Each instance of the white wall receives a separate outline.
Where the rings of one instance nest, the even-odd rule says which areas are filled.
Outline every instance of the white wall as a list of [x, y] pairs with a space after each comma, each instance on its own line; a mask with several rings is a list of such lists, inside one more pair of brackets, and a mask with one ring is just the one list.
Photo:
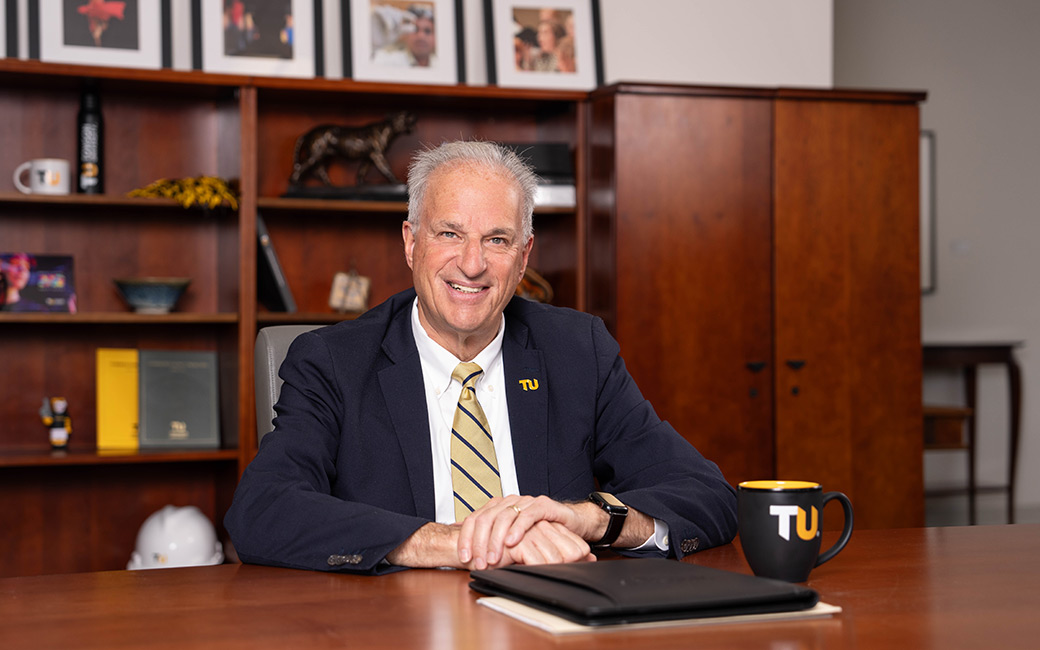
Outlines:
[[606, 83], [625, 81], [649, 81], [717, 85], [787, 86], [830, 87], [832, 79], [832, 0], [600, 0]]
[[[937, 132], [938, 291], [922, 298], [924, 340], [988, 339], [1025, 341], [1017, 355], [1023, 368], [1024, 398], [1018, 486], [1021, 506], [1040, 505], [1040, 446], [1037, 433], [1040, 402], [1040, 356], [1034, 347], [1040, 339], [1040, 254], [1036, 253], [1040, 235], [1040, 129], [1037, 125], [1037, 108], [1040, 104], [1040, 38], [1040, 4], [1032, 0], [875, 0], [868, 2], [837, 0], [835, 10], [835, 84], [841, 86], [927, 89], [929, 96], [922, 108], [922, 127]], [[1001, 370], [991, 367], [980, 375], [980, 479], [986, 482], [998, 483], [1006, 474], [1006, 382]], [[962, 458], [932, 454], [926, 464], [926, 484], [952, 483], [965, 477]], [[962, 391], [956, 377], [928, 373], [924, 398], [934, 402], [957, 400]]]
[[[605, 83], [637, 81], [715, 85], [799, 86], [830, 87], [832, 80], [832, 0], [600, 0], [601, 30]], [[483, 27], [483, 0], [464, 0], [466, 30], [467, 74], [470, 84], [485, 84], [487, 79]], [[551, 1], [533, 0], [529, 6], [552, 5]]]
[[[829, 87], [832, 81], [832, 0], [600, 0], [602, 41], [605, 82], [637, 81], [715, 85], [798, 86]], [[464, 0], [468, 81], [473, 84], [486, 84], [486, 53], [483, 28], [483, 0]], [[529, 5], [553, 4], [534, 0]]]

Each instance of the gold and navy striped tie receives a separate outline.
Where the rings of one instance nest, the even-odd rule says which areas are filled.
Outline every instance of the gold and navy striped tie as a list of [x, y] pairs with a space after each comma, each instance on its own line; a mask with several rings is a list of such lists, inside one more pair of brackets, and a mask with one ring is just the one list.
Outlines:
[[451, 447], [451, 469], [454, 497], [456, 522], [460, 522], [473, 511], [479, 508], [493, 497], [501, 495], [501, 483], [493, 441], [486, 417], [477, 399], [475, 388], [475, 383], [483, 371], [477, 364], [464, 362], [457, 365], [452, 377], [462, 383], [462, 389], [453, 421]]

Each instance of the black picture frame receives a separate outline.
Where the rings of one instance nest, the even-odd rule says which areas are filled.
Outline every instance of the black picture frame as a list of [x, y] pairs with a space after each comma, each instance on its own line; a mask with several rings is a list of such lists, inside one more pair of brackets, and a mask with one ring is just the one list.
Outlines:
[[[508, 87], [574, 90], [591, 90], [604, 84], [599, 0], [544, 0], [540, 3], [532, 3], [527, 0], [484, 0], [488, 79], [489, 84]], [[545, 53], [541, 51], [538, 33], [544, 21], [552, 25], [557, 52]], [[543, 12], [554, 12], [554, 18], [543, 17]]]
[[[235, 50], [229, 46], [229, 38], [224, 24], [226, 8], [222, 0], [192, 0], [192, 68], [203, 72], [280, 77], [311, 78], [324, 75], [323, 0], [285, 0], [290, 11], [271, 32], [272, 38], [245, 41], [241, 49]], [[272, 1], [258, 4], [261, 9], [277, 8], [278, 4]], [[271, 11], [262, 14], [265, 22], [272, 22]], [[290, 14], [293, 22], [287, 22]]]
[[[410, 7], [427, 8], [434, 17], [436, 41], [435, 55], [439, 57], [432, 66], [419, 66], [402, 49], [391, 46], [402, 33], [402, 28], [412, 17], [408, 17], [409, 10], [401, 8], [402, 3], [394, 0], [344, 0], [341, 11], [343, 77], [363, 81], [451, 85], [466, 83], [464, 23], [463, 0], [419, 0], [409, 3]], [[378, 36], [372, 31], [375, 24], [382, 25], [384, 33]], [[449, 43], [447, 47], [440, 46], [445, 42]]]
[[28, 58], [48, 62], [147, 69], [158, 69], [170, 66], [172, 59], [172, 45], [170, 37], [170, 0], [127, 0], [119, 17], [111, 16], [101, 38], [109, 39], [105, 43], [91, 42], [92, 34], [87, 29], [89, 18], [79, 10], [83, 4], [69, 0], [27, 0]]
[[3, 39], [3, 45], [0, 49], [0, 57], [17, 58], [19, 45], [18, 36], [18, 3], [14, 0], [6, 0], [3, 10], [4, 24], [4, 28], [0, 35]]

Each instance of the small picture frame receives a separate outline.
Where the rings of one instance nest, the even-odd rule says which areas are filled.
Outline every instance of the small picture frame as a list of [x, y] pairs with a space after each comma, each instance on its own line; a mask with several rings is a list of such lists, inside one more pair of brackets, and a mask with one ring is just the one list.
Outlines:
[[73, 258], [66, 255], [49, 255], [20, 252], [1, 252], [0, 257], [0, 312], [46, 312], [77, 313]]
[[263, 76], [313, 78], [319, 66], [316, 36], [319, 32], [320, 13], [314, 10], [321, 0], [266, 0], [262, 2], [246, 2], [242, 0], [196, 0], [198, 33], [194, 37], [201, 40], [201, 67], [204, 72]]
[[330, 308], [341, 313], [362, 313], [368, 310], [368, 301], [371, 285], [371, 279], [358, 273], [353, 267], [349, 272], [337, 272], [334, 276], [328, 304]]
[[465, 82], [465, 62], [462, 23], [463, 15], [462, 0], [351, 0], [343, 6], [344, 76], [362, 81], [432, 84], [456, 84]]
[[164, 52], [168, 52], [168, 43], [164, 36], [164, 22], [169, 23], [169, 0], [126, 0], [122, 2], [101, 2], [97, 0], [30, 0], [28, 7], [29, 39], [29, 56], [47, 62], [132, 68], [155, 69], [163, 68]]
[[539, 3], [522, 0], [485, 0], [485, 20], [488, 60], [488, 79], [490, 84], [506, 87], [582, 90], [591, 90], [604, 83], [600, 37], [598, 0], [543, 0]]

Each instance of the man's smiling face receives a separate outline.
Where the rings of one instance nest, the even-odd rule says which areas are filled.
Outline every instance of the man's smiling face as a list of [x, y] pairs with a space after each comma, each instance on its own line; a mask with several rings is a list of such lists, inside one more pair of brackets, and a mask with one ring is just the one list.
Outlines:
[[418, 295], [420, 322], [431, 338], [465, 362], [491, 342], [497, 333], [503, 312], [525, 271], [533, 239], [523, 240], [519, 192], [510, 175], [469, 162], [459, 162], [437, 169], [430, 177], [419, 228], [415, 231], [407, 221], [403, 226], [406, 260], [413, 272], [413, 282]]

